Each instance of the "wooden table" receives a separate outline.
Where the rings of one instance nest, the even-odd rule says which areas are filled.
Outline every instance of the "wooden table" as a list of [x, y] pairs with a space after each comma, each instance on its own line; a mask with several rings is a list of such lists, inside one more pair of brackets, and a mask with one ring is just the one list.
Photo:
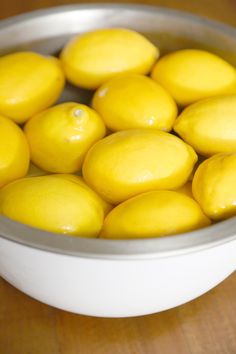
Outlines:
[[[111, 319], [95, 318], [70, 314], [39, 303], [15, 289], [4, 281], [0, 279], [0, 354], [236, 354], [236, 275], [235, 273], [219, 286], [200, 298], [178, 308], [158, 314], [143, 317], [126, 319]], [[226, 22], [236, 27], [236, 0], [230, 0], [155, 0], [145, 2], [189, 11]], [[39, 1], [23, 0], [0, 1], [0, 17], [2, 18], [39, 8], [60, 5], [68, 3], [78, 3], [78, 1], [44, 0]]]

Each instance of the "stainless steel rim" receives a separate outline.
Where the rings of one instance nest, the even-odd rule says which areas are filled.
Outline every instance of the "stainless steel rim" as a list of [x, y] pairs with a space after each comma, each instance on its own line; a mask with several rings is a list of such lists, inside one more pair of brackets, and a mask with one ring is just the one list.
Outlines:
[[[236, 240], [236, 217], [227, 220], [200, 230], [174, 236], [141, 240], [116, 240], [88, 239], [80, 237], [75, 237], [67, 236], [45, 232], [29, 227], [0, 216], [0, 233], [2, 238], [30, 247], [39, 249], [44, 251], [73, 256], [104, 259], [142, 259], [173, 256], [180, 254], [198, 251], [211, 247], [219, 246], [224, 243]], [[68, 11], [88, 9], [134, 9], [135, 11], [158, 12], [164, 15], [174, 16], [185, 19], [187, 18], [194, 22], [201, 23], [226, 33], [232, 37], [236, 37], [236, 29], [226, 25], [177, 10], [172, 10], [164, 8], [149, 6], [114, 4], [110, 5], [106, 4], [86, 4], [82, 5], [73, 5], [56, 7], [48, 9], [34, 11], [7, 19], [0, 22], [0, 30], [14, 24], [22, 22], [31, 19], [56, 13], [63, 13]]]

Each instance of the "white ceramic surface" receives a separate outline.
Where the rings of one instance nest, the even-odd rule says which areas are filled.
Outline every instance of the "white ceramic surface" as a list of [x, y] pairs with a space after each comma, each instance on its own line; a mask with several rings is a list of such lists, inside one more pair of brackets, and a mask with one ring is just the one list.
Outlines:
[[142, 315], [162, 311], [180, 305], [201, 295], [219, 283], [235, 270], [236, 241], [199, 251], [171, 257], [135, 260], [90, 259], [52, 253], [20, 245], [1, 238], [0, 267], [1, 273], [6, 280], [19, 289], [33, 297], [50, 305], [72, 312], [89, 315], [107, 317], [122, 317]]

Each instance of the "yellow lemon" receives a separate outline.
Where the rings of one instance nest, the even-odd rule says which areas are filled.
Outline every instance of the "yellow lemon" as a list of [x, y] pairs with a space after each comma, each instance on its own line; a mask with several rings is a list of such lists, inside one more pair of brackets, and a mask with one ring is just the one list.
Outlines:
[[205, 156], [210, 156], [222, 152], [232, 152], [236, 151], [236, 95], [229, 95], [227, 96], [223, 96], [206, 99], [189, 106], [179, 116], [174, 125], [174, 129], [180, 136], [185, 141], [189, 144], [199, 153]]
[[98, 87], [106, 81], [119, 73], [130, 72], [145, 74], [149, 72], [159, 55], [159, 50], [148, 40], [140, 34], [131, 30], [119, 28], [112, 28], [108, 29], [100, 29], [80, 35], [72, 39], [64, 48], [61, 54], [61, 58], [67, 79], [72, 83], [79, 86], [90, 89], [94, 89]]
[[58, 178], [61, 178], [69, 180], [75, 183], [77, 183], [83, 188], [88, 190], [90, 194], [94, 196], [94, 197], [101, 205], [103, 209], [104, 213], [104, 215], [106, 215], [111, 211], [112, 207], [112, 205], [103, 199], [96, 193], [90, 188], [88, 186], [85, 182], [81, 176], [74, 175], [70, 174], [55, 174], [54, 176]]
[[184, 194], [173, 191], [152, 191], [134, 197], [118, 205], [109, 213], [104, 222], [100, 237], [116, 239], [153, 237], [171, 235], [189, 231], [210, 225], [210, 220], [205, 216], [197, 202]]
[[23, 123], [33, 115], [52, 105], [59, 97], [64, 86], [64, 75], [59, 60], [51, 57], [45, 57], [39, 54], [31, 52], [19, 52], [0, 57], [0, 113], [1, 113], [9, 117], [18, 123]]
[[174, 52], [162, 57], [154, 67], [151, 76], [155, 80], [168, 90], [178, 104], [185, 106], [202, 99], [222, 94], [236, 93], [236, 72], [235, 68], [221, 58], [213, 54], [206, 51], [193, 49], [187, 49]]
[[199, 203], [204, 211], [211, 219], [216, 220], [224, 219], [236, 215], [236, 152], [234, 153], [224, 153], [218, 154], [206, 160], [198, 167], [193, 180], [193, 193], [194, 197]]
[[0, 187], [8, 183], [17, 179], [25, 176], [28, 170], [30, 157], [29, 154], [29, 148], [24, 134], [20, 128], [13, 122], [9, 119], [5, 117], [0, 115]]
[[96, 143], [89, 151], [86, 156], [83, 166], [83, 175], [86, 182], [99, 194], [106, 200], [113, 204], [117, 204], [133, 196], [149, 190], [158, 189], [175, 189], [184, 184], [187, 180], [198, 158], [193, 149], [176, 136], [158, 130], [142, 129], [135, 129], [118, 132], [108, 136]]
[[90, 146], [105, 135], [105, 126], [102, 120], [94, 110], [84, 105], [72, 102], [62, 104], [57, 105], [46, 110], [31, 118], [27, 123], [25, 127], [25, 132], [31, 151], [31, 158], [34, 164], [46, 171], [57, 173], [72, 173], [77, 171], [81, 168], [84, 157]]
[[48, 175], [46, 176], [32, 177], [20, 179], [7, 185], [0, 190], [0, 210], [1, 214], [19, 222], [44, 230], [59, 233], [88, 237], [96, 237], [102, 227], [104, 216], [104, 210], [99, 200], [93, 191], [86, 187], [67, 178], [59, 178], [54, 175]]
[[115, 131], [137, 128], [154, 128], [166, 131], [170, 131], [177, 115], [177, 107], [175, 102], [166, 90], [157, 83], [148, 77], [137, 74], [123, 74], [116, 77], [105, 83], [98, 89], [93, 98], [92, 104], [94, 109], [99, 113], [105, 122], [106, 125], [110, 130]]

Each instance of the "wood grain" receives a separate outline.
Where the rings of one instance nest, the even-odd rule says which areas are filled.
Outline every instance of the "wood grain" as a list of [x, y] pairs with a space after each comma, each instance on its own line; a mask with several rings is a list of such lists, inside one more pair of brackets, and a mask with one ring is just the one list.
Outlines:
[[[233, 274], [219, 286], [203, 296], [189, 303], [174, 309], [158, 314], [136, 318], [122, 319], [114, 319], [94, 318], [72, 314], [49, 307], [34, 300], [15, 289], [0, 278], [0, 354], [236, 354], [236, 274]], [[213, 18], [236, 26], [236, 0], [200, 0], [196, 1], [182, 0], [157, 0], [155, 1], [145, 1], [146, 4], [153, 4], [180, 9]], [[78, 3], [78, 1], [42, 0], [10, 0], [0, 2], [0, 18], [4, 18], [27, 11], [69, 3]], [[144, 3], [140, 0], [135, 3]]]

